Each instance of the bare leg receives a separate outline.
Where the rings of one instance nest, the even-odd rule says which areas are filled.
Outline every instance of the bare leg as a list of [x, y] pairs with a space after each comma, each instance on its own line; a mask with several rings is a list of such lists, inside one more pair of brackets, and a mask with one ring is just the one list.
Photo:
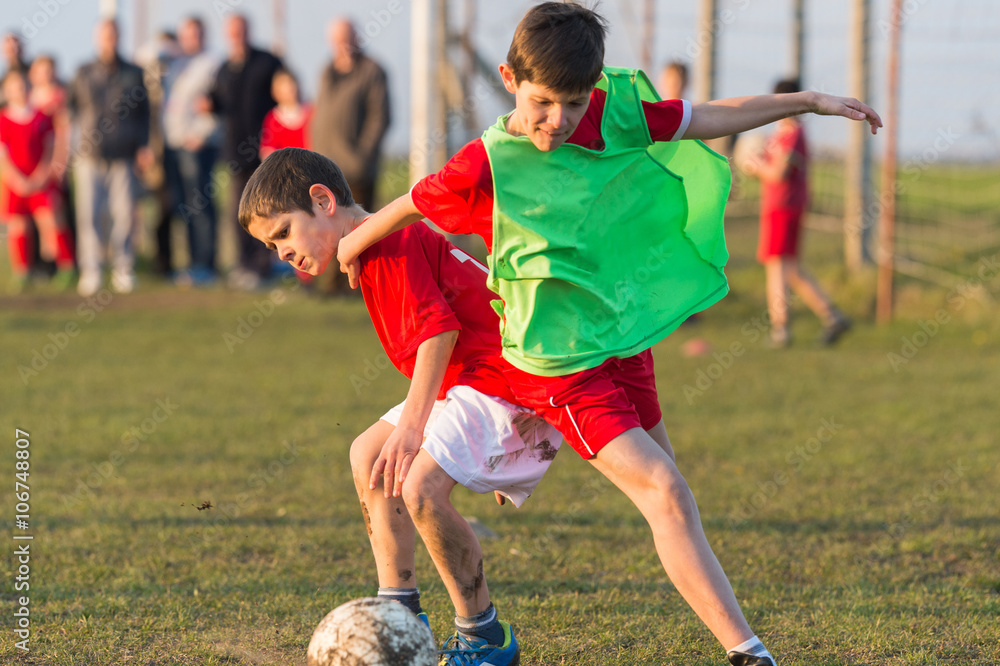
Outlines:
[[385, 421], [379, 420], [355, 440], [351, 447], [350, 456], [354, 480], [377, 568], [379, 587], [411, 588], [416, 587], [415, 567], [415, 530], [402, 498], [385, 498], [382, 487], [373, 490], [369, 490], [369, 481], [373, 467], [384, 443], [394, 429], [393, 425]]
[[780, 257], [772, 257], [765, 263], [766, 281], [766, 290], [768, 311], [773, 338], [775, 331], [787, 331], [788, 325], [788, 287], [786, 279], [784, 260]]
[[829, 296], [823, 291], [812, 275], [802, 268], [796, 259], [791, 257], [782, 257], [781, 261], [783, 274], [787, 283], [803, 301], [816, 315], [824, 325], [829, 325], [835, 322], [839, 315]]
[[403, 498], [443, 581], [459, 616], [472, 617], [488, 609], [490, 602], [489, 592], [484, 573], [481, 547], [471, 527], [450, 502], [450, 494], [457, 483], [422, 449], [416, 457], [403, 486]]
[[675, 454], [669, 439], [663, 420], [661, 419], [653, 428], [646, 430], [647, 434], [665, 451], [672, 461], [676, 462]]
[[618, 486], [635, 504], [651, 527], [656, 548], [667, 575], [686, 601], [726, 650], [753, 637], [753, 633], [743, 615], [727, 577], [707, 541], [694, 498], [686, 482], [663, 447], [642, 429], [634, 428], [615, 438], [590, 461], [598, 470]]

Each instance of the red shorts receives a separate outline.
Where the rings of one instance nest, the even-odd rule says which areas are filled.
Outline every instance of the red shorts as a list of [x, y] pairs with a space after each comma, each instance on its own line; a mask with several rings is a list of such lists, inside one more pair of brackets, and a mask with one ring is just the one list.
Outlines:
[[798, 257], [799, 235], [803, 211], [799, 209], [782, 209], [762, 213], [758, 250], [758, 260], [762, 263], [773, 257]]
[[623, 359], [612, 358], [595, 368], [564, 376], [552, 377], [535, 376], [511, 367], [505, 372], [517, 402], [535, 411], [563, 434], [564, 439], [585, 459], [593, 458], [608, 442], [630, 429], [638, 427], [647, 430], [657, 425], [662, 417], [657, 395], [651, 349]]
[[7, 186], [3, 186], [0, 196], [0, 209], [5, 217], [15, 215], [32, 215], [40, 209], [54, 210], [58, 204], [59, 191], [55, 187], [49, 186], [42, 190], [26, 196], [19, 195], [10, 190]]

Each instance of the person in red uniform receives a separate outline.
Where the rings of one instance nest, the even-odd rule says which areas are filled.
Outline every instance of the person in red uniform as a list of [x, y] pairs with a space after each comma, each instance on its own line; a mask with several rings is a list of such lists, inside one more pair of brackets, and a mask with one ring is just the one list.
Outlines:
[[52, 118], [29, 104], [26, 78], [23, 72], [12, 70], [5, 75], [2, 85], [7, 103], [0, 112], [0, 169], [2, 173], [0, 184], [0, 197], [3, 219], [7, 222], [8, 247], [14, 280], [12, 290], [18, 293], [28, 287], [29, 265], [32, 250], [28, 224], [33, 217], [38, 226], [42, 257], [55, 261], [57, 268], [53, 283], [64, 290], [74, 283], [74, 256], [69, 232], [60, 215], [60, 196], [53, 166], [55, 131]]
[[[833, 345], [850, 327], [850, 321], [836, 306], [800, 262], [800, 237], [803, 217], [808, 201], [808, 172], [809, 154], [803, 125], [796, 116], [778, 120], [775, 131], [767, 139], [762, 160], [751, 162], [746, 173], [761, 180], [760, 211], [760, 231], [757, 257], [765, 267], [771, 344], [775, 347], [786, 347], [792, 342], [789, 327], [789, 287], [793, 290], [824, 324], [820, 342]], [[799, 81], [789, 79], [777, 82], [774, 92], [778, 94], [800, 92]]]
[[[490, 656], [494, 664], [516, 664], [519, 646], [508, 624], [498, 619], [483, 573], [482, 552], [473, 531], [449, 501], [456, 483], [480, 493], [497, 492], [501, 504], [508, 498], [518, 506], [529, 496], [554, 458], [563, 437], [533, 412], [515, 404], [505, 376], [510, 365], [502, 358], [498, 321], [485, 280], [487, 268], [423, 224], [416, 224], [371, 246], [360, 258], [360, 287], [376, 331], [390, 362], [411, 381], [407, 397], [355, 440], [351, 448], [352, 468], [378, 569], [379, 595], [395, 598], [419, 615], [421, 611], [414, 573], [414, 523], [419, 531], [456, 607], [456, 636]], [[287, 148], [273, 152], [250, 178], [239, 207], [240, 225], [297, 269], [318, 276], [329, 266], [343, 237], [365, 224], [368, 214], [355, 203], [343, 172], [325, 156], [301, 149]], [[359, 393], [367, 383], [354, 383]]]
[[[309, 127], [313, 114], [312, 104], [301, 103], [299, 85], [297, 79], [292, 72], [286, 69], [279, 69], [272, 78], [272, 96], [278, 105], [270, 110], [264, 118], [261, 137], [260, 156], [262, 160], [276, 150], [283, 148], [312, 148], [309, 133]], [[296, 277], [305, 285], [311, 284], [312, 276], [305, 272], [295, 269]]]
[[[476, 142], [447, 165], [472, 175], [466, 188], [450, 192], [452, 185], [436, 175], [378, 211], [369, 221], [339, 244], [338, 260], [354, 285], [358, 257], [372, 243], [426, 216], [435, 223], [461, 210], [469, 218], [460, 224], [483, 237], [489, 247], [499, 240], [517, 242], [529, 257], [563, 262], [576, 257], [599, 263], [604, 248], [585, 245], [591, 230], [562, 227], [542, 236], [536, 247], [512, 234], [506, 239], [493, 239], [493, 224], [502, 227], [565, 202], [598, 196], [623, 197], [622, 209], [640, 204], [644, 191], [637, 189], [594, 193], [575, 184], [570, 155], [578, 155], [584, 167], [601, 168], [603, 137], [623, 136], [634, 124], [633, 118], [615, 118], [612, 112], [627, 96], [603, 98], [594, 87], [603, 79], [605, 20], [576, 2], [548, 2], [532, 6], [516, 29], [506, 61], [498, 67], [505, 87], [515, 97], [515, 109], [486, 134], [487, 144], [503, 131], [523, 162], [491, 168]], [[597, 367], [561, 377], [533, 377], [532, 381], [510, 380], [515, 397], [559, 428], [573, 448], [628, 496], [649, 523], [663, 568], [684, 598], [721, 643], [734, 666], [775, 666], [771, 654], [749, 627], [730, 584], [705, 535], [692, 492], [677, 467], [664, 424], [652, 410], [656, 395], [648, 350], [625, 359], [612, 357]], [[644, 103], [642, 111], [651, 139], [717, 138], [752, 129], [790, 115], [814, 113], [868, 121], [874, 133], [882, 122], [871, 108], [857, 100], [812, 92], [798, 94], [753, 96], [705, 102], [672, 117], [665, 133]], [[553, 176], [537, 182], [537, 207], [529, 210], [528, 182], [515, 182], [513, 193], [499, 174], [521, 168]], [[529, 297], [502, 305], [525, 319], [545, 319]], [[540, 277], [550, 294], [565, 287], [568, 306], [587, 287]], [[612, 214], [601, 223], [628, 236], [629, 218]], [[579, 312], [581, 326], [567, 325], [567, 340], [584, 339], [588, 312]], [[559, 154], [567, 141], [592, 149], [588, 155], [576, 148]], [[540, 344], [536, 350], [517, 350], [520, 355], [553, 353]], [[690, 187], [714, 187], [717, 183], [693, 180]], [[626, 277], [623, 289], [644, 287]], [[433, 205], [425, 192], [437, 182]], [[485, 173], [488, 169], [497, 177], [497, 191]], [[671, 275], [670, 262], [664, 262], [660, 276]], [[647, 148], [646, 136], [641, 137], [632, 148]], [[560, 255], [553, 245], [578, 249]], [[610, 160], [603, 167], [610, 170], [616, 165]], [[579, 181], [585, 188], [591, 183], [583, 177]], [[507, 193], [510, 208], [502, 209]]]

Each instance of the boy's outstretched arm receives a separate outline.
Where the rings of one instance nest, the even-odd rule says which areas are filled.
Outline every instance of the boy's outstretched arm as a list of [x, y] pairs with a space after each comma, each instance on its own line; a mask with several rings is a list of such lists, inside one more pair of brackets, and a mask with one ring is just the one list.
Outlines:
[[383, 446], [372, 470], [369, 484], [372, 491], [377, 487], [379, 476], [384, 478], [385, 497], [400, 497], [402, 484], [423, 441], [423, 432], [445, 376], [449, 361], [458, 337], [459, 330], [451, 330], [436, 335], [422, 342], [418, 348], [411, 383], [399, 422]]
[[367, 221], [357, 229], [342, 238], [338, 248], [337, 258], [342, 272], [347, 273], [351, 288], [357, 288], [359, 268], [357, 260], [361, 253], [376, 242], [395, 232], [424, 218], [414, 204], [408, 192], [369, 217]]
[[839, 97], [813, 91], [803, 91], [794, 93], [752, 96], [709, 101], [693, 107], [689, 126], [684, 135], [684, 139], [712, 139], [747, 131], [787, 117], [808, 113], [839, 116], [858, 121], [868, 120], [873, 135], [882, 124], [881, 117], [872, 109], [855, 98]]

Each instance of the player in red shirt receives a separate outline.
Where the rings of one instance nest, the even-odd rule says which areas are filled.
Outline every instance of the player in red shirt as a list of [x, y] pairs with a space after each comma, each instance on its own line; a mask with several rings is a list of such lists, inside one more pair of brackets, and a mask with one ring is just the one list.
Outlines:
[[[445, 169], [377, 212], [362, 229], [343, 239], [337, 257], [354, 284], [357, 257], [372, 243], [426, 216], [447, 229], [458, 230], [445, 220], [467, 216], [456, 224], [485, 238], [488, 246], [507, 244], [508, 256], [535, 262], [528, 270], [508, 262], [497, 281], [501, 288], [518, 282], [519, 301], [504, 303], [505, 313], [515, 312], [521, 326], [535, 322], [548, 334], [547, 312], [537, 310], [531, 296], [532, 287], [553, 297], [564, 289], [566, 308], [580, 317], [575, 328], [570, 317], [563, 318], [569, 343], [515, 350], [520, 361], [532, 354], [539, 363], [572, 348], [572, 343], [592, 344], [586, 311], [576, 311], [580, 304], [610, 293], [570, 277], [569, 264], [601, 265], [611, 248], [587, 244], [593, 229], [572, 227], [561, 207], [575, 212], [577, 202], [599, 199], [608, 216], [599, 222], [629, 238], [629, 210], [653, 216], [658, 210], [643, 210], [643, 188], [628, 189], [624, 178], [604, 181], [614, 186], [604, 191], [600, 176], [621, 164], [614, 159], [603, 160], [605, 146], [592, 143], [596, 127], [612, 149], [621, 137], [635, 150], [649, 150], [647, 139], [716, 138], [742, 132], [786, 117], [810, 112], [869, 121], [873, 134], [882, 123], [875, 111], [857, 100], [818, 93], [755, 96], [705, 102], [675, 116], [664, 133], [646, 105], [635, 105], [642, 94], [639, 86], [609, 88], [607, 112], [595, 88], [606, 76], [603, 68], [606, 22], [594, 12], [574, 2], [546, 2], [532, 6], [516, 29], [506, 61], [498, 67], [506, 89], [515, 95], [515, 108], [484, 134], [486, 147], [499, 162], [489, 166], [476, 144]], [[677, 467], [662, 419], [651, 427], [656, 392], [649, 360], [641, 354], [623, 359], [613, 358], [576, 374], [511, 383], [516, 398], [560, 428], [570, 445], [630, 498], [648, 521], [665, 573], [723, 646], [734, 666], [775, 666], [771, 654], [749, 627], [730, 584], [705, 535], [692, 492]], [[710, 168], [710, 179], [693, 174], [682, 196], [688, 199], [704, 186], [718, 203], [729, 189]], [[669, 262], [661, 262], [657, 278], [684, 280]], [[647, 292], [640, 280], [624, 275], [622, 289]], [[659, 201], [656, 205], [673, 212], [686, 207], [687, 200]], [[506, 176], [516, 172], [546, 175], [536, 181]], [[471, 176], [463, 182], [452, 182], [450, 167]], [[640, 376], [642, 404], [637, 402], [633, 370]], [[493, 239], [493, 226], [511, 230], [503, 239]], [[544, 228], [546, 213], [563, 226]], [[568, 141], [589, 148], [560, 151]], [[718, 229], [717, 207], [706, 222]], [[648, 136], [633, 130], [644, 118]], [[545, 272], [555, 264], [561, 275]], [[612, 210], [620, 200], [620, 215]]]
[[17, 70], [10, 70], [1, 82], [7, 103], [0, 113], [0, 169], [2, 176], [0, 183], [0, 214], [7, 224], [8, 248], [14, 277], [13, 290], [19, 292], [27, 287], [29, 264], [32, 251], [28, 224], [33, 217], [38, 226], [43, 258], [55, 260], [58, 272], [52, 281], [60, 288], [72, 286], [74, 264], [72, 244], [68, 230], [59, 215], [59, 189], [54, 179], [53, 156], [55, 133], [52, 118], [29, 105], [25, 75]]
[[[798, 118], [790, 117], [778, 121], [775, 132], [769, 137], [761, 160], [752, 160], [744, 172], [761, 180], [760, 227], [758, 259], [765, 267], [771, 345], [777, 348], [790, 345], [788, 287], [792, 288], [825, 325], [820, 338], [824, 344], [832, 344], [851, 327], [850, 321], [837, 307], [801, 263], [799, 258], [800, 230], [808, 199], [808, 167], [809, 157], [804, 128]], [[773, 91], [778, 94], [799, 92], [798, 80], [781, 80]]]
[[[496, 492], [519, 506], [535, 488], [563, 440], [557, 431], [534, 413], [513, 403], [506, 381], [497, 316], [490, 305], [491, 295], [485, 284], [486, 268], [421, 223], [374, 244], [360, 256], [360, 285], [375, 328], [391, 363], [412, 381], [406, 399], [355, 440], [350, 452], [354, 477], [376, 560], [381, 595], [396, 598], [417, 613], [421, 612], [414, 574], [414, 522], [455, 604], [457, 633], [473, 640], [486, 639], [508, 660], [493, 663], [515, 663], [520, 648], [507, 623], [498, 620], [484, 579], [481, 549], [471, 528], [450, 503], [450, 492], [458, 482], [478, 493]], [[364, 224], [368, 214], [356, 205], [340, 170], [330, 159], [305, 150], [289, 148], [274, 152], [254, 173], [242, 196], [238, 218], [245, 229], [297, 269], [317, 276], [328, 268], [342, 237]], [[375, 491], [382, 476], [384, 492]]]

